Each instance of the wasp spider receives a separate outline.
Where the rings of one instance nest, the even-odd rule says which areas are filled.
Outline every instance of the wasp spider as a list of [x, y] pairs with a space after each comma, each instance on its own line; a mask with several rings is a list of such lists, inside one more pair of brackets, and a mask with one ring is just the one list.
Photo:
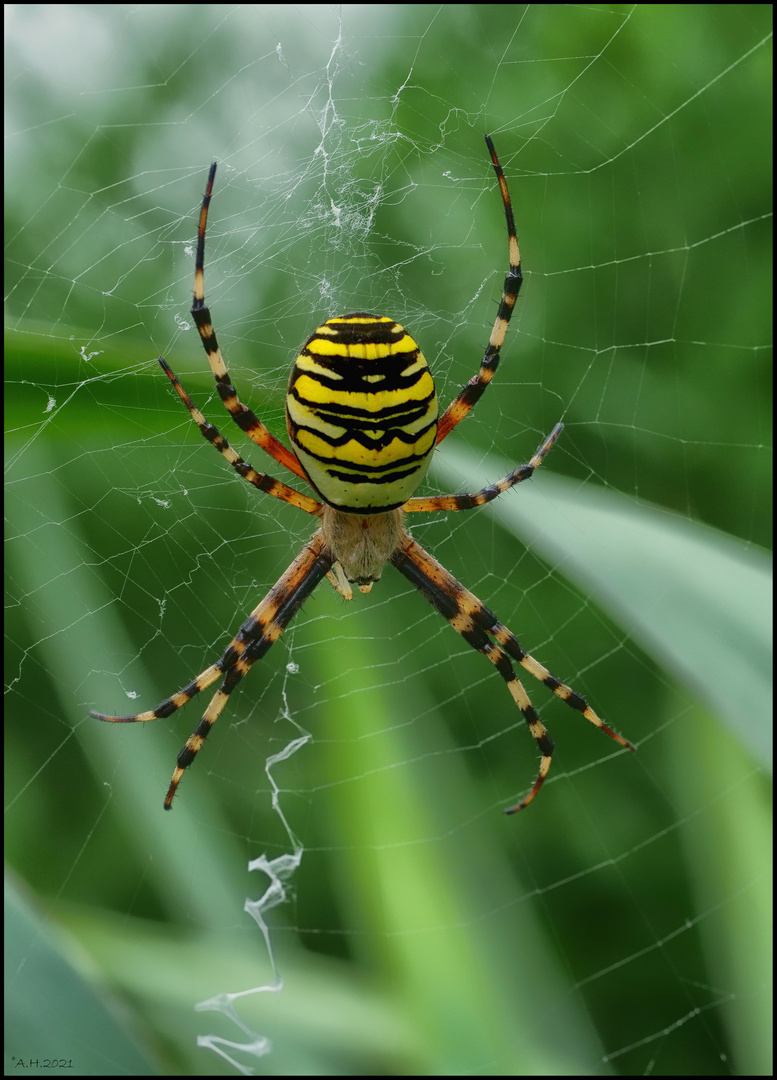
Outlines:
[[513, 661], [627, 750], [634, 747], [601, 720], [585, 700], [527, 654], [510, 630], [409, 535], [404, 524], [407, 513], [468, 510], [482, 505], [533, 475], [563, 430], [559, 422], [527, 463], [519, 466], [501, 480], [473, 494], [414, 497], [436, 447], [472, 409], [492, 380], [523, 278], [509, 190], [491, 138], [486, 140], [501, 192], [507, 225], [510, 265], [490, 340], [478, 370], [439, 418], [434, 382], [422, 352], [403, 327], [388, 317], [359, 312], [327, 319], [307, 340], [293, 365], [286, 400], [287, 429], [293, 450], [288, 450], [238, 398], [220, 351], [204, 295], [204, 240], [217, 164], [211, 166], [199, 220], [192, 312], [224, 405], [242, 431], [287, 470], [310, 485], [318, 497], [306, 495], [247, 464], [196, 407], [162, 356], [158, 361], [201, 432], [249, 484], [318, 518], [318, 529], [281, 578], [247, 618], [219, 660], [153, 710], [127, 716], [91, 713], [96, 719], [123, 724], [168, 717], [217, 680], [223, 680], [181, 752], [163, 805], [169, 810], [185, 769], [191, 765], [231, 694], [255, 662], [264, 656], [324, 576], [347, 600], [352, 598], [351, 582], [367, 594], [388, 561], [406, 577], [472, 647], [485, 655], [505, 682], [541, 752], [540, 770], [527, 796], [505, 813], [523, 810], [536, 797], [548, 773], [554, 745], [513, 669]]

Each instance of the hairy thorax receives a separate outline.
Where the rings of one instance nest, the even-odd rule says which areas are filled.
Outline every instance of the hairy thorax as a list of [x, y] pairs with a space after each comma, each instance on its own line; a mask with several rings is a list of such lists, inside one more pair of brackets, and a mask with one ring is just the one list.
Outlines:
[[326, 544], [337, 563], [341, 566], [347, 580], [358, 585], [364, 591], [368, 591], [372, 583], [380, 579], [383, 567], [397, 547], [404, 532], [401, 510], [394, 510], [384, 513], [364, 515], [343, 512], [325, 504], [322, 509], [321, 526]]

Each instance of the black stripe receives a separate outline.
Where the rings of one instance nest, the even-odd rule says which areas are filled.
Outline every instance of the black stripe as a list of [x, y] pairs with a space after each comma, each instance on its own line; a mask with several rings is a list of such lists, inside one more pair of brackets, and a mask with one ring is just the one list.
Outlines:
[[417, 465], [412, 465], [403, 470], [399, 470], [388, 473], [380, 473], [376, 467], [373, 474], [370, 466], [359, 466], [362, 472], [351, 471], [343, 473], [333, 466], [326, 467], [326, 472], [332, 478], [350, 483], [360, 483], [389, 484], [408, 477], [417, 471]]
[[[371, 410], [357, 407], [347, 402], [329, 401], [325, 403], [314, 402], [299, 394], [294, 387], [289, 386], [289, 394], [304, 407], [313, 412], [319, 417], [337, 426], [347, 427], [346, 421], [351, 420], [359, 426], [379, 427], [390, 421], [401, 421], [405, 424], [424, 417], [428, 410], [429, 403], [434, 399], [434, 392], [422, 398], [416, 398], [379, 409]], [[378, 398], [382, 389], [377, 391], [373, 389], [364, 392]]]
[[[387, 428], [380, 436], [370, 436], [359, 427], [353, 427], [338, 422], [338, 426], [345, 428], [344, 435], [332, 436], [317, 429], [301, 425], [294, 425], [294, 438], [296, 443], [301, 445], [302, 449], [312, 457], [317, 457], [321, 460], [330, 460], [316, 454], [299, 439], [299, 434], [305, 432], [314, 436], [333, 449], [353, 441], [369, 450], [380, 450], [396, 441], [412, 446], [436, 425], [432, 423], [415, 433], [405, 431], [403, 428]], [[420, 455], [412, 455], [416, 457], [428, 457], [428, 450]], [[325, 414], [318, 414], [322, 420], [328, 419]], [[376, 423], [376, 429], [385, 427]]]
[[[319, 365], [332, 373], [332, 378], [320, 371], [309, 371], [295, 364], [288, 387], [292, 389], [300, 377], [307, 376], [335, 393], [358, 392], [374, 393], [386, 390], [409, 389], [428, 372], [427, 366], [406, 375], [406, 370], [418, 362], [419, 349], [410, 352], [369, 360], [347, 355], [323, 355], [306, 350], [300, 355], [307, 355]], [[378, 375], [383, 376], [377, 381], [373, 378]]]
[[316, 331], [305, 344], [305, 349], [312, 341], [321, 340], [349, 345], [370, 343], [387, 344], [394, 344], [401, 340], [405, 333], [404, 329], [400, 329], [397, 323], [393, 321], [384, 322], [375, 316], [357, 313], [356, 315], [341, 316], [337, 318], [346, 320], [354, 317], [372, 319], [376, 321], [368, 323], [358, 323], [336, 322], [330, 319], [325, 325], [329, 331], [321, 334]]

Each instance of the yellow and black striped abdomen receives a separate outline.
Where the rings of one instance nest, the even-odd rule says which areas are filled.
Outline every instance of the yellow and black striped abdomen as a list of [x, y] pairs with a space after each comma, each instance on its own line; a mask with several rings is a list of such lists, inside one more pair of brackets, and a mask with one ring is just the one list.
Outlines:
[[402, 326], [390, 319], [360, 312], [329, 319], [316, 329], [300, 351], [291, 374], [286, 401], [287, 426], [294, 451], [314, 488], [327, 503], [341, 511], [367, 514], [383, 512], [401, 506], [414, 493], [425, 474], [436, 442], [438, 408], [434, 384], [423, 353]]

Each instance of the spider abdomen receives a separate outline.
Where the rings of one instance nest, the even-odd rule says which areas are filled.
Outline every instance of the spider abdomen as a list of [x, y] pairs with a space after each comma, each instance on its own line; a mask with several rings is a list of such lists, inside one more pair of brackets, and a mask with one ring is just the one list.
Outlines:
[[353, 313], [328, 320], [317, 328], [302, 348], [292, 370], [286, 400], [287, 427], [294, 451], [311, 483], [326, 503], [344, 512], [375, 514], [398, 508], [413, 495], [426, 472], [436, 442], [438, 409], [434, 383], [423, 353], [401, 325], [388, 318], [364, 313]]

